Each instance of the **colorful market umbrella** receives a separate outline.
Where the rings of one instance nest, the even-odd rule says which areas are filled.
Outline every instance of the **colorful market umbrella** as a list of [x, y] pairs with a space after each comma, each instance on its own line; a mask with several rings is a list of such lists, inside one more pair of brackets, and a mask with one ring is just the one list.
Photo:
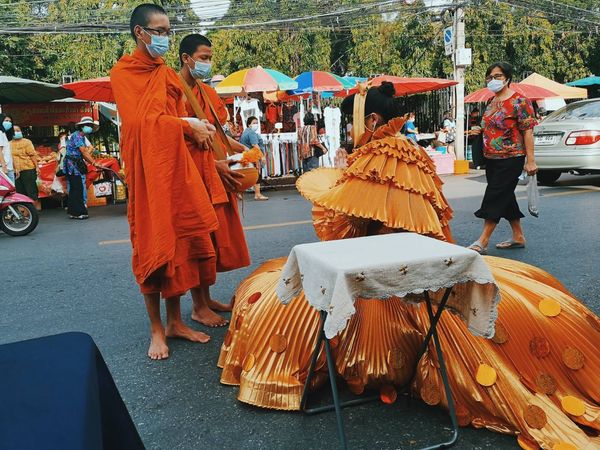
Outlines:
[[[525, 97], [531, 100], [539, 100], [547, 98], [559, 97], [559, 95], [547, 89], [540, 87], [523, 83], [512, 83], [510, 86], [511, 89]], [[468, 95], [464, 98], [465, 103], [483, 103], [489, 101], [494, 96], [493, 92], [486, 88], [482, 88]]]
[[40, 103], [71, 97], [73, 96], [73, 92], [56, 84], [42, 82], [9, 76], [0, 76], [0, 104]]
[[110, 77], [103, 77], [94, 79], [84, 80], [65, 84], [62, 86], [74, 92], [74, 97], [81, 100], [85, 100], [99, 102], [115, 103], [110, 81]]
[[339, 76], [325, 71], [309, 71], [299, 75], [294, 79], [298, 82], [298, 87], [290, 92], [289, 93], [293, 95], [305, 94], [317, 92], [337, 92], [354, 87], [355, 85]]
[[228, 76], [216, 86], [216, 92], [222, 95], [227, 94], [238, 94], [254, 92], [267, 92], [281, 90], [292, 90], [298, 88], [298, 83], [286, 75], [273, 69], [268, 69], [258, 66], [253, 68], [240, 70]]
[[577, 80], [572, 82], [566, 83], [568, 86], [583, 87], [600, 86], [600, 76], [597, 76], [593, 75], [588, 77]]

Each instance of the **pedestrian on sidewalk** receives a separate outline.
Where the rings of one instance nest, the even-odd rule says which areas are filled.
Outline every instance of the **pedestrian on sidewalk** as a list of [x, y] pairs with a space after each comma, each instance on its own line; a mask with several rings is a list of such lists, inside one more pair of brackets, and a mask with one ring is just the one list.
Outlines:
[[498, 62], [491, 65], [486, 72], [487, 87], [496, 94], [485, 110], [482, 121], [484, 148], [484, 156], [486, 160], [486, 178], [488, 183], [480, 209], [474, 213], [476, 217], [484, 219], [484, 227], [480, 237], [468, 247], [481, 254], [487, 253], [488, 242], [501, 218], [508, 220], [512, 230], [512, 238], [496, 245], [498, 249], [524, 248], [526, 242], [520, 219], [524, 217], [519, 208], [514, 192], [523, 169], [530, 175], [536, 174], [537, 170], [534, 155], [533, 129], [537, 122], [531, 102], [510, 88], [514, 70], [510, 64], [503, 62]]
[[15, 176], [15, 187], [18, 193], [28, 196], [33, 200], [36, 208], [39, 212], [41, 208], [38, 198], [37, 178], [39, 174], [39, 167], [38, 169], [39, 158], [31, 140], [23, 137], [22, 129], [17, 125], [13, 125], [14, 136], [10, 144]]
[[71, 219], [85, 220], [89, 218], [88, 211], [85, 202], [85, 178], [88, 171], [86, 162], [98, 168], [102, 168], [93, 158], [90, 153], [90, 147], [86, 146], [87, 136], [98, 130], [99, 124], [90, 117], [84, 116], [76, 126], [77, 130], [70, 136], [66, 143], [66, 147], [62, 170], [68, 182], [68, 192], [67, 211]]
[[[258, 146], [263, 154], [263, 160], [266, 153], [264, 141], [258, 132], [259, 126], [258, 117], [252, 116], [247, 119], [246, 125], [248, 125], [240, 137], [240, 144], [241, 144], [248, 148]], [[256, 164], [259, 173], [259, 177], [256, 184], [254, 186], [254, 199], [260, 201], [268, 200], [268, 197], [262, 195], [260, 188], [262, 179], [262, 172], [261, 161]]]

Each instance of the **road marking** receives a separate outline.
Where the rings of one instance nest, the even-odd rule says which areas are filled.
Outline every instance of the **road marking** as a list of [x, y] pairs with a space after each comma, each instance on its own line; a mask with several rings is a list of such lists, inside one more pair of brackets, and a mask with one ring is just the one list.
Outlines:
[[[312, 224], [312, 220], [305, 220], [301, 221], [296, 221], [280, 223], [256, 225], [242, 228], [246, 231], [275, 228], [299, 225]], [[578, 188], [573, 191], [561, 192], [546, 194], [542, 193], [541, 198], [545, 198], [561, 196], [572, 195], [596, 192], [600, 192], [600, 188]], [[98, 245], [107, 245], [130, 244], [130, 239], [123, 239], [121, 240], [114, 240], [100, 241]], [[527, 199], [527, 196], [518, 196], [517, 199], [522, 200]]]
[[[280, 223], [268, 224], [256, 225], [242, 228], [246, 231], [284, 227], [298, 225], [312, 224], [312, 220], [305, 220], [301, 221], [297, 221]], [[129, 239], [123, 239], [119, 240], [114, 240], [100, 241], [98, 245], [108, 245], [127, 244], [131, 243]]]

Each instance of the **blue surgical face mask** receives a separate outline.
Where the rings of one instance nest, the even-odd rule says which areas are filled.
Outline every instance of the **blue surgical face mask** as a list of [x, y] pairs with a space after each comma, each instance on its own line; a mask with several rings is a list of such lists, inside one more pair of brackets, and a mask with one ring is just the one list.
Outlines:
[[497, 93], [501, 91], [504, 87], [506, 83], [502, 80], [492, 79], [487, 84], [487, 88], [491, 91], [495, 93]]
[[9, 121], [4, 121], [3, 123], [3, 127], [5, 131], [9, 131], [12, 127], [12, 123]]
[[169, 49], [169, 36], [164, 36], [152, 35], [145, 30], [143, 31], [151, 37], [151, 44], [145, 44], [147, 49], [149, 53], [153, 58], [160, 57], [164, 56]]
[[190, 73], [194, 79], [205, 79], [209, 77], [211, 73], [212, 63], [208, 63], [200, 61], [196, 61], [191, 58], [194, 63], [194, 68], [190, 68]]
[[90, 126], [83, 126], [82, 129], [83, 133], [87, 135], [91, 134], [93, 132], [93, 128]]
[[22, 132], [15, 132], [14, 134], [14, 138], [16, 139], [20, 139], [24, 137], [23, 136]]

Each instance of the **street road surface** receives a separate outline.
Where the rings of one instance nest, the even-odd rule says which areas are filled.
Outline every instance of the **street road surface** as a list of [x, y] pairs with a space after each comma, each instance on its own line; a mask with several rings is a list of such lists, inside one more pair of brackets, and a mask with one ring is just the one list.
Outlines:
[[[226, 329], [211, 330], [193, 325], [213, 336], [212, 342], [205, 345], [176, 341], [170, 343], [171, 357], [167, 361], [151, 362], [146, 356], [149, 332], [144, 305], [131, 272], [127, 224], [124, 205], [91, 209], [89, 221], [70, 221], [63, 210], [47, 210], [42, 213], [37, 231], [27, 237], [15, 238], [0, 233], [0, 244], [3, 266], [0, 276], [0, 344], [68, 331], [82, 331], [92, 335], [102, 352], [148, 449], [316, 449], [337, 447], [335, 416], [331, 413], [308, 417], [300, 413], [265, 410], [248, 406], [236, 401], [236, 388], [219, 385], [220, 372], [215, 364]], [[500, 251], [490, 246], [490, 254], [517, 259], [539, 266], [556, 276], [596, 313], [600, 313], [600, 241], [598, 234], [600, 219], [600, 176], [576, 177], [563, 176], [557, 186], [541, 189], [540, 219], [528, 216], [523, 222], [528, 241], [526, 249]], [[295, 244], [317, 240], [310, 222], [310, 204], [294, 191], [271, 192], [269, 202], [254, 202], [248, 194], [243, 206], [245, 226], [253, 263], [251, 268], [221, 275], [212, 291], [214, 298], [229, 301], [238, 283], [257, 265], [269, 259], [286, 255]], [[402, 401], [388, 407], [379, 402], [344, 410], [344, 416], [351, 448], [402, 449], [418, 448], [426, 443], [425, 439], [448, 426], [448, 418], [441, 409], [427, 406], [415, 400], [408, 411]], [[472, 215], [479, 206], [485, 187], [483, 172], [473, 172], [467, 176], [445, 176], [445, 191], [456, 213], [451, 227], [458, 244], [468, 245], [478, 237], [482, 223]], [[517, 449], [516, 438], [487, 431], [463, 428], [457, 449]], [[508, 223], [501, 223], [491, 245], [510, 237]], [[191, 302], [188, 295], [182, 301], [183, 317], [189, 321]], [[521, 210], [527, 211], [525, 187], [518, 187]]]

